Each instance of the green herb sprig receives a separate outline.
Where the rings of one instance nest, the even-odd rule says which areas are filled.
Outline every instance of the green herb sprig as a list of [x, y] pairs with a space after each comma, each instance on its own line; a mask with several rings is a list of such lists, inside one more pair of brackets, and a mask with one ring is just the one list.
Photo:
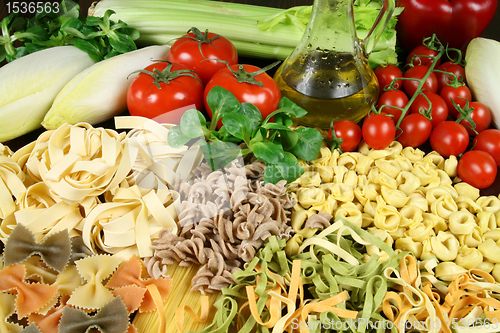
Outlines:
[[45, 6], [31, 19], [23, 18], [17, 13], [12, 13], [0, 22], [0, 62], [5, 61], [10, 62], [25, 55], [44, 49], [56, 46], [73, 45], [85, 52], [95, 61], [99, 61], [137, 49], [135, 42], [139, 37], [139, 31], [129, 26], [120, 20], [116, 22], [110, 20], [110, 16], [116, 12], [108, 9], [102, 17], [85, 17], [79, 14], [79, 5], [71, 0], [63, 0], [59, 7]]
[[[279, 108], [264, 119], [256, 106], [249, 103], [240, 103], [232, 93], [220, 86], [216, 86], [207, 94], [207, 103], [212, 111], [213, 117], [211, 122], [206, 121], [205, 117], [200, 111], [193, 109], [186, 111], [182, 117], [179, 125], [173, 127], [168, 133], [168, 143], [175, 148], [184, 145], [193, 140], [197, 139], [206, 159], [214, 171], [227, 165], [237, 157], [253, 153], [255, 157], [266, 163], [264, 182], [276, 183], [281, 180], [292, 182], [304, 173], [304, 169], [300, 166], [298, 159], [309, 161], [317, 158], [321, 147], [323, 138], [320, 132], [313, 128], [300, 128], [292, 129], [293, 122], [292, 118], [299, 118], [305, 115], [306, 111], [284, 96], [280, 101]], [[219, 130], [215, 128], [221, 118], [223, 126]], [[245, 148], [240, 148], [237, 143], [244, 143]]]

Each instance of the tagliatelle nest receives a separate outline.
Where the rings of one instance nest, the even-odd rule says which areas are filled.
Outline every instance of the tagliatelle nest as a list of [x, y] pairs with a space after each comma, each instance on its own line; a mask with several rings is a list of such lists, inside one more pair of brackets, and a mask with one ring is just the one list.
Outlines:
[[151, 239], [158, 237], [158, 231], [164, 228], [177, 232], [177, 213], [180, 209], [179, 194], [168, 186], [181, 179], [188, 178], [194, 168], [198, 166], [203, 156], [198, 146], [173, 148], [168, 145], [167, 137], [170, 125], [162, 125], [143, 117], [120, 117], [116, 119], [118, 129], [131, 129], [128, 133], [102, 128], [95, 128], [88, 124], [64, 125], [55, 130], [43, 132], [37, 139], [14, 153], [4, 146], [0, 146], [0, 238], [4, 243], [17, 224], [22, 224], [34, 233], [36, 241], [41, 241], [49, 235], [64, 229], [68, 230], [70, 237], [83, 236], [84, 243], [95, 253], [109, 253], [127, 259], [133, 255], [144, 257], [152, 255]]
[[22, 148], [14, 154], [14, 159], [23, 167], [23, 171], [32, 178], [34, 182], [44, 182], [54, 195], [71, 204], [80, 203], [90, 196], [98, 196], [109, 190], [115, 189], [125, 178], [130, 172], [132, 164], [132, 159], [124, 141], [126, 134], [103, 128], [93, 128], [90, 124], [82, 123], [73, 126], [65, 124], [55, 130], [42, 133], [36, 141]]
[[178, 187], [182, 202], [182, 209], [179, 215], [179, 235], [167, 230], [162, 230], [158, 239], [153, 241], [154, 257], [146, 259], [146, 266], [150, 275], [156, 278], [167, 274], [168, 270], [167, 265], [177, 262], [181, 265], [201, 264], [202, 266], [192, 281], [192, 289], [204, 292], [215, 292], [234, 283], [232, 273], [242, 268], [244, 262], [250, 262], [254, 257], [256, 252], [271, 235], [286, 239], [290, 238], [289, 211], [295, 203], [286, 192], [285, 180], [276, 184], [268, 183], [264, 185], [259, 181], [247, 179], [247, 171], [251, 179], [258, 173], [253, 165], [247, 168], [235, 159], [228, 167], [212, 172], [208, 165], [204, 164], [194, 170], [195, 177], [191, 183], [183, 182]]

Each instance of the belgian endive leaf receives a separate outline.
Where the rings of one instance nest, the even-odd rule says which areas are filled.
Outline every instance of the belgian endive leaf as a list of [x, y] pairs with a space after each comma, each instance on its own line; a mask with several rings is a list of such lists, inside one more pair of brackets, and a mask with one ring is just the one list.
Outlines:
[[465, 75], [467, 79], [467, 83], [472, 92], [474, 98], [491, 109], [492, 115], [492, 120], [496, 127], [500, 129], [500, 42], [492, 39], [479, 37], [474, 39], [468, 44], [465, 57], [466, 64], [465, 69]]
[[45, 115], [50, 108], [56, 96], [67, 83], [80, 72], [94, 64], [93, 60], [84, 52], [73, 46], [59, 46], [40, 51], [24, 56], [9, 63], [0, 68], [0, 142], [4, 142], [21, 136], [41, 127], [41, 123]]
[[137, 74], [130, 74], [138, 70], [143, 69], [157, 60], [166, 60], [170, 47], [167, 45], [159, 46], [155, 45], [112, 57], [97, 63], [75, 76], [60, 92], [55, 99], [53, 104], [43, 120], [42, 125], [47, 129], [54, 129], [65, 123], [72, 124], [84, 122], [94, 125], [110, 119], [126, 110], [126, 96], [128, 88]]

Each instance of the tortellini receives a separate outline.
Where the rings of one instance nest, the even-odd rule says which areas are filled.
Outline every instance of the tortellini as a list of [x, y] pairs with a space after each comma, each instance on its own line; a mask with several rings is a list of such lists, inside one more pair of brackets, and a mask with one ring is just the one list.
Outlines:
[[[363, 141], [356, 152], [343, 153], [323, 147], [317, 159], [308, 163], [301, 161], [306, 173], [288, 187], [297, 198], [297, 208], [292, 213], [292, 226], [297, 234], [289, 248], [296, 248], [298, 241], [306, 237], [312, 231], [303, 229], [308, 217], [321, 211], [333, 215], [332, 222], [337, 217], [345, 218], [356, 225], [366, 229], [384, 241], [389, 240], [397, 252], [410, 251], [419, 259], [434, 257], [441, 261], [436, 272], [446, 280], [467, 269], [475, 268], [494, 273], [495, 278], [500, 282], [500, 198], [495, 196], [481, 196], [479, 190], [457, 178], [457, 159], [454, 155], [446, 159], [434, 151], [426, 155], [422, 150], [406, 147], [395, 141], [387, 149], [373, 150]], [[368, 246], [365, 261], [372, 255], [382, 256], [378, 261], [388, 260], [376, 248]], [[452, 269], [446, 273], [446, 268]]]

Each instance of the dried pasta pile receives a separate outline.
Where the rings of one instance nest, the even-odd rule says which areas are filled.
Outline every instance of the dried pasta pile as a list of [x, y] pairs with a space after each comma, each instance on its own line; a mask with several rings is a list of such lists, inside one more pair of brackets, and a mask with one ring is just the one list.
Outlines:
[[[247, 167], [238, 158], [226, 167], [213, 172], [207, 164], [203, 164], [193, 171], [195, 175], [190, 182], [181, 182], [178, 190], [182, 201], [178, 224], [180, 231], [176, 233], [164, 229], [153, 245], [154, 255], [146, 261], [150, 276], [159, 277], [168, 274], [168, 265], [179, 262], [182, 267], [197, 264], [202, 266], [192, 280], [192, 289], [202, 292], [217, 292], [234, 284], [233, 273], [242, 269], [244, 263], [251, 261], [260, 247], [272, 236], [285, 239], [290, 238], [289, 211], [295, 204], [286, 192], [285, 182], [262, 184], [261, 180], [247, 179]], [[256, 168], [251, 163], [248, 167], [249, 173]]]
[[166, 140], [170, 126], [135, 117], [116, 118], [116, 130], [95, 128], [87, 124], [68, 125], [42, 133], [36, 141], [15, 152], [0, 144], [0, 238], [5, 245], [0, 268], [0, 332], [72, 332], [76, 321], [105, 332], [307, 332], [446, 332], [474, 325], [476, 331], [487, 332], [486, 324], [497, 324], [500, 315], [500, 197], [480, 195], [479, 191], [456, 178], [457, 159], [401, 146], [397, 141], [384, 150], [373, 150], [363, 143], [357, 152], [341, 154], [323, 147], [319, 157], [310, 163], [300, 162], [306, 173], [293, 183], [263, 184], [263, 163], [256, 160], [235, 160], [227, 167], [213, 172], [204, 162], [199, 146], [171, 148]]
[[[403, 149], [397, 141], [384, 150], [373, 150], [363, 143], [358, 152], [340, 154], [323, 148], [319, 157], [309, 165], [303, 165], [307, 172], [289, 187], [298, 202], [292, 213], [292, 227], [296, 233], [287, 246], [288, 254], [295, 254], [303, 240], [316, 231], [307, 227], [306, 223], [310, 217], [321, 211], [334, 217], [342, 217], [373, 234], [394, 248], [396, 252], [410, 251], [421, 261], [435, 256], [439, 261], [435, 277], [445, 281], [451, 281], [469, 269], [480, 269], [491, 274], [500, 282], [500, 224], [500, 199], [495, 196], [480, 196], [479, 190], [459, 180], [456, 176], [457, 159], [453, 156], [447, 159], [434, 152], [427, 154], [420, 150], [408, 147]], [[388, 259], [387, 253], [381, 253], [376, 247], [367, 246], [366, 258], [378, 253], [381, 262]]]
[[95, 128], [88, 124], [64, 125], [55, 130], [43, 132], [36, 140], [15, 152], [0, 144], [0, 238], [4, 244], [0, 274], [0, 296], [2, 300], [0, 331], [19, 332], [27, 328], [31, 332], [72, 332], [75, 322], [80, 322], [84, 332], [87, 325], [104, 331], [131, 332], [137, 331], [129, 321], [133, 313], [161, 311], [172, 282], [170, 277], [149, 278], [146, 274], [141, 258], [153, 255], [152, 242], [163, 228], [177, 232], [177, 216], [180, 205], [179, 193], [168, 186], [188, 177], [201, 161], [202, 157], [199, 146], [172, 148], [167, 143], [168, 127], [144, 118], [125, 117], [116, 119], [117, 129], [134, 129], [127, 133], [109, 129]]
[[93, 328], [106, 332], [136, 332], [135, 328], [130, 322], [131, 314], [151, 311], [160, 308], [163, 301], [169, 293], [173, 279], [165, 278], [153, 279], [142, 276], [143, 268], [142, 261], [134, 255], [125, 261], [116, 256], [100, 254], [92, 254], [84, 244], [81, 237], [71, 237], [66, 229], [49, 235], [41, 242], [37, 242], [33, 233], [25, 226], [17, 224], [5, 244], [2, 263], [6, 266], [0, 268], [0, 295], [2, 311], [0, 317], [0, 330], [11, 332], [74, 332], [76, 322], [83, 333]]

